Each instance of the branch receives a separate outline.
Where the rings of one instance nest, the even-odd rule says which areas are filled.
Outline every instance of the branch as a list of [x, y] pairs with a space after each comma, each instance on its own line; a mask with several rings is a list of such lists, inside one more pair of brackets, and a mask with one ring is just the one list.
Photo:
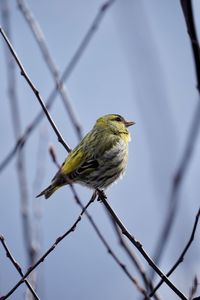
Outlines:
[[[180, 256], [176, 262], [170, 270], [166, 275], [168, 278], [171, 275], [178, 266], [179, 264], [183, 262], [184, 258], [184, 257], [186, 253], [190, 247], [194, 239], [195, 234], [197, 227], [200, 216], [200, 209], [199, 209], [197, 214], [195, 220], [192, 231], [191, 235], [188, 242], [187, 243]], [[150, 294], [149, 297], [152, 297], [157, 290], [163, 283], [165, 281], [161, 280], [158, 284], [153, 290]]]
[[197, 276], [195, 276], [193, 282], [193, 284], [190, 290], [189, 295], [189, 300], [192, 300], [194, 295], [195, 295], [196, 292], [198, 287], [198, 281]]
[[[63, 82], [68, 79], [75, 67], [78, 62], [92, 39], [94, 35], [98, 29], [104, 16], [107, 11], [112, 5], [117, 0], [109, 0], [102, 5], [98, 11], [92, 23], [87, 32], [77, 49], [70, 62], [65, 69], [60, 79], [59, 80], [59, 85], [64, 83]], [[23, 147], [27, 141], [31, 134], [42, 119], [43, 119], [44, 115], [42, 111], [40, 111], [40, 112], [30, 124], [26, 129], [24, 133], [18, 140], [14, 146], [9, 152], [0, 164], [0, 171], [1, 173], [10, 162], [16, 153], [18, 149]], [[52, 91], [50, 94], [46, 103], [46, 109], [50, 109], [55, 99], [57, 93], [58, 87], [57, 85]]]
[[109, 204], [106, 200], [106, 196], [101, 192], [103, 191], [98, 190], [99, 194], [99, 199], [104, 205], [106, 209], [107, 209], [111, 216], [115, 221], [121, 230], [122, 234], [126, 236], [129, 240], [137, 249], [148, 263], [165, 283], [174, 291], [174, 293], [178, 295], [180, 299], [187, 300], [186, 296], [172, 283], [156, 265], [143, 248], [142, 244], [131, 235], [124, 225], [120, 220]]
[[186, 25], [190, 40], [193, 53], [194, 62], [195, 66], [196, 77], [197, 81], [197, 88], [200, 95], [200, 51], [198, 39], [196, 31], [194, 19], [193, 14], [192, 5], [192, 1], [190, 0], [180, 0], [180, 2], [185, 20]]
[[[134, 285], [135, 285], [139, 292], [145, 296], [145, 300], [150, 299], [147, 294], [145, 290], [140, 286], [138, 282], [131, 274], [128, 270], [125, 264], [120, 261], [120, 260], [111, 248], [106, 240], [103, 236], [101, 232], [96, 224], [93, 219], [91, 215], [86, 211], [85, 215], [92, 226], [97, 235], [107, 250], [108, 254], [112, 255], [111, 256], [117, 264], [123, 271], [128, 277]], [[75, 190], [73, 185], [71, 184], [70, 183], [70, 187], [72, 191], [72, 192], [77, 203], [82, 209], [83, 205]]]
[[[175, 174], [174, 179], [172, 183], [170, 198], [170, 205], [168, 210], [166, 219], [164, 227], [160, 235], [156, 248], [155, 261], [157, 265], [160, 260], [171, 232], [174, 222], [179, 202], [179, 194], [180, 188], [185, 176], [188, 169], [189, 165], [193, 152], [195, 143], [197, 139], [199, 130], [200, 122], [200, 97], [197, 105], [187, 139], [185, 149], [182, 156], [179, 166]], [[200, 50], [193, 17], [192, 6], [191, 0], [180, 0], [181, 5], [183, 12], [186, 24], [190, 39], [191, 45], [193, 51], [193, 55], [196, 73], [197, 87], [199, 95], [200, 96]]]
[[[20, 193], [20, 202], [21, 208], [22, 224], [23, 236], [30, 266], [34, 261], [35, 255], [35, 250], [32, 243], [31, 235], [31, 222], [28, 210], [29, 203], [28, 198], [27, 179], [26, 172], [25, 157], [23, 151], [19, 151], [17, 158], [17, 165], [16, 167]], [[15, 64], [13, 58], [6, 48], [7, 74], [8, 72], [8, 95], [10, 104], [11, 116], [14, 134], [16, 139], [17, 140], [20, 135], [21, 129], [21, 124], [19, 107], [18, 102], [16, 81], [15, 70]], [[1, 2], [2, 8], [2, 21], [8, 36], [9, 36], [11, 40], [11, 30], [10, 15], [9, 10], [8, 1], [5, 0]]]
[[60, 242], [70, 234], [74, 232], [78, 224], [81, 220], [83, 215], [86, 211], [89, 206], [93, 203], [96, 197], [96, 193], [93, 193], [93, 194], [86, 206], [84, 206], [80, 214], [74, 223], [70, 228], [70, 229], [65, 232], [64, 234], [57, 238], [55, 242], [53, 244], [41, 257], [35, 264], [31, 266], [18, 283], [4, 296], [0, 297], [0, 300], [4, 300], [8, 298], [11, 294], [12, 295], [15, 290], [24, 282], [26, 278], [36, 267], [42, 263], [45, 259], [56, 247]]
[[21, 74], [25, 79], [35, 95], [41, 106], [48, 120], [54, 131], [57, 136], [58, 140], [69, 153], [71, 150], [71, 148], [67, 145], [58, 129], [50, 115], [50, 113], [48, 112], [46, 107], [39, 93], [39, 92], [34, 85], [25, 70], [17, 55], [17, 54], [8, 38], [6, 34], [2, 28], [0, 28], [0, 32], [2, 35], [7, 45], [17, 64], [20, 69], [21, 73]]
[[60, 72], [59, 72], [57, 67], [52, 58], [50, 52], [46, 43], [44, 35], [40, 26], [33, 14], [29, 8], [25, 0], [17, 0], [18, 6], [28, 25], [33, 34], [38, 45], [40, 49], [44, 59], [53, 77], [55, 84], [57, 87], [65, 108], [74, 127], [76, 131], [79, 140], [80, 139], [82, 138], [82, 131], [81, 126], [76, 116], [75, 112], [65, 89], [63, 82], [59, 83], [59, 79], [61, 76]]
[[[21, 276], [22, 278], [24, 275], [22, 271], [21, 267], [17, 261], [15, 260], [8, 247], [5, 241], [5, 239], [1, 234], [0, 237], [0, 241], [2, 244], [6, 252], [6, 255], [10, 260], [18, 272]], [[32, 294], [35, 298], [35, 299], [40, 300], [40, 299], [36, 293], [33, 289], [31, 285], [26, 278], [24, 281]]]
[[[147, 275], [144, 270], [140, 264], [139, 260], [137, 258], [130, 248], [125, 239], [124, 239], [120, 229], [119, 228], [115, 221], [111, 216], [110, 218], [110, 213], [106, 210], [107, 214], [109, 213], [109, 218], [113, 227], [120, 244], [123, 249], [130, 259], [133, 264], [136, 268], [142, 279], [146, 288], [146, 290], [154, 290], [153, 285], [151, 281], [147, 276]], [[159, 300], [159, 298], [155, 293], [154, 298], [157, 300]]]
[[[33, 197], [35, 197], [36, 193], [41, 189], [42, 183], [43, 182], [46, 170], [46, 146], [48, 142], [47, 131], [43, 128], [42, 128], [39, 133], [38, 147], [36, 156], [35, 169], [35, 177], [33, 180], [32, 190], [33, 192]], [[33, 206], [32, 210], [33, 212], [33, 219], [34, 219], [33, 223], [34, 241], [35, 247], [37, 251], [37, 258], [41, 255], [41, 251], [43, 244], [43, 232], [41, 224], [41, 222], [43, 215], [42, 203], [42, 199], [38, 199], [37, 201], [33, 201]], [[44, 276], [42, 271], [42, 275], [40, 271], [40, 270], [35, 269], [30, 276], [31, 276], [31, 281], [33, 285], [39, 289], [43, 286]], [[37, 274], [40, 273], [39, 275]], [[27, 297], [29, 296], [28, 294]]]

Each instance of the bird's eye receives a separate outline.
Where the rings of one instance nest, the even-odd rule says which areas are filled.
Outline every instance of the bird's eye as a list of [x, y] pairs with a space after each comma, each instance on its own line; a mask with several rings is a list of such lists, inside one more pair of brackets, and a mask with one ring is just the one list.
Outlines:
[[122, 121], [120, 117], [116, 117], [115, 120], [115, 121], [120, 122]]

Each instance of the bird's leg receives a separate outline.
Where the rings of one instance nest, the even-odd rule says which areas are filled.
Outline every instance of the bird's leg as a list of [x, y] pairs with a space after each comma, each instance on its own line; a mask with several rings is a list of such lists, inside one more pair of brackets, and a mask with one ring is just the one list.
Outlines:
[[107, 199], [107, 197], [104, 191], [104, 190], [97, 188], [96, 191], [98, 195], [97, 201], [103, 201]]

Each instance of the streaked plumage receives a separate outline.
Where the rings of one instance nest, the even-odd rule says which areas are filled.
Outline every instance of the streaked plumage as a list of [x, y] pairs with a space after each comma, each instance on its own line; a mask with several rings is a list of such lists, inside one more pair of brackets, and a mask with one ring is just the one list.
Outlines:
[[126, 120], [118, 114], [110, 114], [99, 118], [96, 122], [92, 130], [87, 134], [73, 151], [69, 154], [59, 170], [54, 177], [50, 186], [40, 193], [37, 197], [44, 195], [48, 199], [57, 189], [64, 185], [71, 183], [77, 183], [96, 189], [105, 189], [116, 180], [124, 173], [127, 164], [128, 156], [128, 144], [130, 140], [130, 134], [127, 128], [136, 123], [124, 121]]

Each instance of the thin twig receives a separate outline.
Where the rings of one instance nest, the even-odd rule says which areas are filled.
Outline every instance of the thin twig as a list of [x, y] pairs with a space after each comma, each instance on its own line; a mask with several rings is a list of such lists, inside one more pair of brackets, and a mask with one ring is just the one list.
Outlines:
[[[28, 265], [33, 264], [35, 257], [35, 250], [33, 246], [32, 239], [31, 221], [29, 211], [28, 188], [27, 180], [25, 158], [25, 153], [21, 148], [18, 154], [17, 159], [17, 163], [16, 167], [19, 184], [20, 196], [21, 213], [22, 219], [22, 227], [23, 235], [26, 251], [28, 258]], [[20, 113], [19, 109], [17, 93], [16, 74], [16, 65], [10, 53], [6, 47], [6, 56], [8, 75], [8, 94], [10, 102], [11, 117], [15, 139], [17, 140], [21, 133], [21, 124]], [[2, 19], [4, 27], [10, 39], [11, 39], [11, 27], [10, 16], [9, 1], [5, 0], [1, 2]]]
[[[107, 214], [109, 213], [109, 218], [113, 227], [120, 244], [123, 249], [130, 259], [133, 264], [136, 268], [142, 279], [146, 288], [147, 291], [155, 289], [153, 287], [153, 286], [152, 282], [148, 279], [147, 275], [140, 263], [139, 261], [126, 242], [126, 240], [124, 239], [120, 229], [119, 228], [115, 221], [111, 216], [110, 218], [110, 213], [106, 210]], [[156, 293], [153, 297], [157, 300], [159, 300], [160, 299]]]
[[131, 235], [124, 225], [120, 220], [107, 201], [106, 202], [105, 196], [104, 194], [103, 196], [101, 191], [97, 191], [99, 192], [99, 199], [101, 200], [105, 207], [111, 215], [111, 216], [115, 221], [121, 230], [123, 235], [125, 235], [130, 241], [137, 249], [141, 254], [143, 257], [154, 270], [159, 276], [162, 280], [163, 279], [166, 284], [178, 295], [180, 299], [187, 300], [186, 296], [172, 283], [156, 265], [143, 248], [142, 244]]
[[191, 289], [190, 287], [189, 296], [189, 300], [193, 300], [192, 299], [196, 292], [198, 287], [198, 281], [197, 276], [195, 276], [193, 282]]
[[[195, 144], [197, 139], [200, 126], [200, 100], [197, 104], [197, 107], [195, 111], [190, 130], [189, 131], [188, 136], [186, 141], [186, 145], [178, 168], [173, 180], [171, 190], [169, 202], [169, 207], [166, 214], [166, 218], [164, 223], [164, 227], [163, 227], [159, 236], [156, 248], [156, 252], [154, 256], [154, 260], [157, 265], [161, 258], [172, 229], [178, 209], [179, 201], [179, 194], [181, 186], [187, 172], [192, 156], [194, 149]], [[153, 273], [152, 276], [153, 278]]]
[[[190, 247], [194, 239], [195, 234], [197, 227], [200, 216], [200, 209], [199, 209], [197, 214], [195, 220], [191, 234], [191, 235], [188, 242], [187, 243], [180, 256], [176, 262], [166, 275], [168, 278], [171, 275], [178, 266], [179, 264], [183, 262], [184, 258], [184, 257], [186, 253]], [[162, 285], [163, 281], [162, 279], [156, 286], [150, 294], [149, 296], [152, 297], [159, 287]]]
[[[6, 243], [5, 239], [1, 234], [0, 237], [0, 241], [2, 244], [6, 252], [6, 255], [10, 260], [18, 272], [21, 276], [22, 278], [24, 275], [22, 271], [21, 267], [17, 261], [15, 259], [11, 253], [11, 252], [8, 247]], [[35, 299], [39, 300], [40, 299], [27, 279], [24, 280], [24, 281], [32, 294], [33, 295]]]
[[171, 232], [174, 222], [176, 214], [178, 210], [179, 198], [179, 193], [181, 185], [184, 179], [189, 166], [190, 161], [193, 153], [195, 143], [198, 135], [200, 124], [200, 49], [199, 45], [196, 31], [194, 21], [192, 9], [192, 0], [180, 0], [180, 2], [184, 16], [188, 33], [189, 35], [192, 49], [196, 74], [197, 85], [197, 89], [199, 94], [199, 98], [192, 122], [186, 142], [186, 145], [178, 168], [173, 180], [172, 185], [170, 198], [169, 205], [170, 205], [168, 210], [166, 219], [165, 224], [158, 240], [155, 256], [155, 261], [157, 265], [160, 260]]
[[[103, 244], [107, 250], [107, 251], [118, 265], [128, 277], [136, 287], [140, 293], [144, 295], [146, 300], [151, 298], [148, 297], [148, 296], [146, 291], [140, 286], [138, 282], [131, 274], [128, 270], [127, 266], [121, 261], [120, 260], [111, 248], [106, 240], [98, 227], [94, 221], [91, 215], [86, 211], [85, 215], [92, 226], [97, 235], [100, 239]], [[77, 203], [82, 209], [83, 207], [83, 205], [73, 185], [71, 183], [70, 185], [70, 189], [71, 187], [72, 192]]]
[[41, 106], [46, 116], [56, 135], [58, 139], [58, 140], [69, 153], [71, 150], [71, 149], [64, 140], [56, 125], [51, 117], [49, 112], [47, 110], [46, 106], [43, 101], [39, 93], [39, 92], [36, 88], [28, 75], [25, 70], [25, 69], [22, 64], [18, 57], [16, 52], [8, 38], [6, 34], [2, 28], [0, 28], [0, 32], [2, 35], [7, 45], [17, 64], [20, 69], [21, 73], [21, 74], [25, 79], [29, 85], [35, 95]]
[[40, 49], [44, 59], [52, 75], [55, 82], [55, 84], [58, 88], [58, 90], [65, 108], [68, 114], [72, 124], [74, 127], [76, 131], [79, 141], [82, 137], [82, 131], [81, 126], [77, 118], [71, 102], [70, 101], [66, 91], [65, 86], [62, 82], [60, 84], [59, 79], [61, 74], [60, 73], [51, 55], [46, 42], [44, 35], [40, 26], [38, 22], [28, 6], [25, 0], [17, 0], [18, 5], [19, 9], [24, 17], [30, 29], [33, 34], [38, 45]]
[[182, 6], [182, 11], [184, 16], [187, 29], [190, 39], [192, 49], [193, 53], [194, 63], [196, 75], [197, 83], [197, 88], [200, 95], [200, 50], [199, 43], [195, 26], [194, 18], [193, 13], [192, 4], [192, 0], [180, 0], [181, 8]]
[[[118, 265], [128, 277], [131, 281], [136, 287], [140, 293], [142, 293], [145, 297], [145, 299], [149, 299], [145, 290], [140, 286], [138, 282], [131, 274], [128, 270], [125, 264], [120, 261], [120, 260], [111, 248], [110, 246], [104, 237], [97, 225], [87, 210], [85, 213], [85, 214], [88, 220], [99, 238], [105, 247], [107, 251]], [[83, 209], [84, 206], [81, 201], [79, 196], [78, 195], [74, 186], [75, 185], [69, 184], [71, 190], [74, 197], [74, 199], [81, 209]], [[54, 163], [59, 170], [60, 166], [60, 165], [57, 160], [56, 154], [53, 147], [51, 146], [49, 150], [53, 163]]]
[[[47, 136], [47, 132], [43, 127], [41, 131], [40, 129], [39, 137], [38, 148], [36, 156], [36, 163], [35, 178], [33, 182], [33, 197], [35, 197], [37, 191], [41, 189], [42, 184], [45, 174], [46, 169], [45, 169], [46, 147], [48, 140]], [[41, 224], [41, 222], [43, 215], [42, 203], [42, 199], [38, 199], [38, 201], [33, 201], [33, 222], [34, 242], [37, 253], [37, 258], [41, 254], [41, 250], [43, 242], [43, 232]], [[41, 291], [41, 287], [43, 287], [43, 278], [40, 273], [40, 275], [37, 274], [42, 271], [35, 272], [38, 270], [36, 268], [31, 274], [31, 281], [35, 287], [39, 288]], [[38, 280], [38, 276], [40, 278], [40, 280]]]
[[[106, 2], [101, 6], [96, 15], [91, 25], [86, 33], [77, 49], [62, 75], [59, 80], [59, 84], [63, 84], [69, 77], [89, 44], [99, 27], [104, 16], [107, 11], [116, 0], [111, 0]], [[35, 118], [25, 130], [24, 134], [20, 137], [12, 149], [8, 153], [5, 157], [0, 164], [0, 171], [1, 173], [10, 162], [15, 155], [18, 149], [23, 147], [32, 133], [44, 116], [43, 111], [40, 111]], [[57, 85], [50, 94], [46, 103], [46, 108], [49, 110], [54, 102], [58, 89]]]
[[72, 226], [71, 226], [69, 230], [67, 230], [64, 234], [57, 238], [55, 242], [53, 244], [41, 257], [35, 264], [31, 266], [18, 283], [5, 295], [1, 297], [0, 296], [0, 300], [4, 300], [8, 298], [11, 294], [12, 295], [15, 290], [23, 283], [26, 278], [37, 266], [41, 264], [50, 253], [55, 249], [58, 244], [70, 234], [74, 232], [78, 224], [81, 220], [83, 215], [86, 211], [89, 206], [93, 203], [96, 197], [96, 193], [93, 193], [93, 194], [86, 206], [84, 206], [80, 214]]

